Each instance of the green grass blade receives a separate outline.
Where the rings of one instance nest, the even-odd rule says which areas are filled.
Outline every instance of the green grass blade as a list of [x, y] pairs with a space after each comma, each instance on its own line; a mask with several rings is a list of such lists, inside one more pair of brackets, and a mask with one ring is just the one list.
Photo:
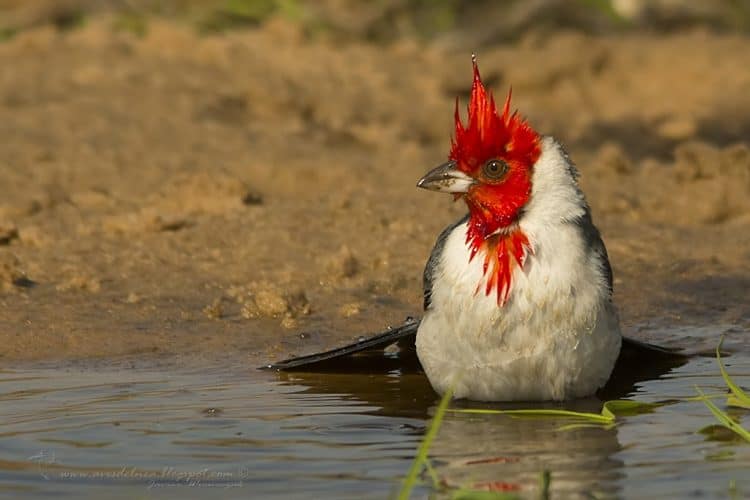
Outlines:
[[449, 409], [450, 412], [470, 414], [490, 414], [507, 415], [513, 417], [527, 417], [531, 418], [540, 417], [558, 417], [586, 421], [582, 424], [572, 424], [564, 426], [560, 430], [573, 429], [580, 426], [597, 425], [614, 425], [617, 416], [629, 416], [651, 412], [662, 404], [656, 403], [647, 403], [629, 400], [612, 400], [604, 403], [600, 414], [558, 409], [526, 409], [506, 410], [484, 409]]
[[727, 401], [728, 405], [750, 409], [750, 396], [738, 386], [733, 381], [726, 370], [722, 361], [720, 351], [724, 340], [724, 336], [723, 334], [716, 349], [716, 356], [722, 377], [732, 394]]
[[733, 395], [727, 396], [727, 404], [730, 406], [747, 409], [750, 409], [750, 403], [743, 399], [738, 398]]
[[438, 406], [435, 414], [420, 445], [416, 456], [404, 481], [401, 489], [397, 497], [400, 500], [407, 500], [410, 496], [413, 488], [417, 481], [418, 476], [427, 460], [429, 450], [432, 442], [436, 436], [441, 425], [442, 421], [452, 397], [453, 389], [449, 389], [443, 396]]
[[630, 400], [611, 400], [604, 403], [602, 411], [602, 415], [606, 416], [614, 420], [615, 416], [632, 416], [652, 412], [661, 405], [657, 403], [649, 403]]
[[556, 409], [528, 409], [506, 410], [482, 409], [451, 409], [450, 412], [470, 414], [491, 414], [506, 415], [520, 417], [561, 417], [579, 419], [601, 423], [610, 423], [614, 421], [614, 416], [611, 417], [599, 414]]
[[719, 393], [707, 394], [704, 396], [696, 396], [686, 397], [680, 400], [680, 401], [684, 402], [688, 402], [703, 401], [707, 399], [717, 399], [726, 397], [726, 392]]
[[557, 428], [557, 432], [562, 432], [575, 430], [596, 428], [606, 430], [614, 428], [617, 424], [614, 422], [607, 423], [601, 422], [589, 422], [585, 421], [581, 423], [574, 423], [563, 425]]
[[[745, 429], [728, 415], [717, 407], [712, 401], [706, 398], [702, 400], [715, 417], [721, 424], [734, 432], [750, 443], [750, 431]], [[701, 396], [704, 396], [703, 392], [696, 386], [695, 389]]]
[[550, 493], [551, 473], [549, 470], [545, 470], [541, 473], [540, 480], [540, 500], [548, 500], [550, 497]]
[[436, 471], [432, 466], [431, 462], [427, 459], [424, 464], [426, 472], [427, 472], [432, 482], [433, 489], [438, 489], [441, 485], [440, 480]]

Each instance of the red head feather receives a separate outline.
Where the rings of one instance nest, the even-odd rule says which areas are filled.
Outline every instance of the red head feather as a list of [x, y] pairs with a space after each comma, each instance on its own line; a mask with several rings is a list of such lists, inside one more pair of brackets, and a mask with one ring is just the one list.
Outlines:
[[493, 95], [487, 92], [482, 82], [476, 60], [473, 60], [473, 81], [468, 111], [468, 124], [464, 126], [460, 117], [457, 98], [455, 110], [455, 135], [453, 139], [449, 159], [457, 161], [459, 169], [470, 175], [476, 173], [486, 161], [495, 158], [504, 159], [509, 165], [521, 168], [530, 169], [538, 158], [540, 152], [539, 136], [517, 112], [510, 114], [511, 90], [506, 99], [502, 114], [498, 113]]
[[[473, 59], [474, 75], [468, 111], [468, 121], [465, 127], [460, 118], [457, 99], [455, 114], [455, 136], [452, 141], [449, 158], [457, 163], [457, 168], [474, 178], [476, 182], [463, 197], [467, 203], [470, 213], [467, 242], [471, 246], [471, 259], [481, 250], [484, 255], [485, 291], [487, 296], [496, 291], [498, 304], [502, 305], [508, 300], [513, 269], [517, 266], [521, 267], [531, 246], [527, 237], [517, 226], [520, 211], [530, 198], [533, 167], [541, 154], [540, 137], [517, 112], [510, 114], [511, 91], [509, 92], [501, 115], [497, 110], [493, 96], [484, 88], [475, 59]], [[483, 166], [491, 160], [501, 160], [508, 168], [501, 178], [489, 178], [483, 174]]]

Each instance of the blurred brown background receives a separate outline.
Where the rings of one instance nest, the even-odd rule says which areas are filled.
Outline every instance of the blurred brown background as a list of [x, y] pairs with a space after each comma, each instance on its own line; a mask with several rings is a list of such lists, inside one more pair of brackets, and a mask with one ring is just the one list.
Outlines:
[[334, 0], [120, 1], [0, 1], [0, 354], [6, 361], [109, 356], [174, 360], [239, 356], [251, 363], [315, 350], [397, 323], [421, 310], [421, 270], [439, 230], [461, 214], [464, 206], [414, 188], [417, 178], [447, 156], [455, 96], [464, 107], [471, 80], [470, 53], [476, 51], [485, 82], [501, 97], [513, 85], [515, 104], [539, 131], [562, 140], [582, 172], [581, 180], [607, 244], [616, 275], [616, 295], [627, 334], [669, 344], [676, 325], [747, 326], [750, 310], [746, 297], [750, 278], [750, 66], [750, 1], [624, 0], [479, 2], [396, 0], [375, 2]]

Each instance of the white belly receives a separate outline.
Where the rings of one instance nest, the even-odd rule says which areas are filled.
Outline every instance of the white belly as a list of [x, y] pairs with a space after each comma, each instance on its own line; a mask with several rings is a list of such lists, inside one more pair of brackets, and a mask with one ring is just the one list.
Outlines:
[[600, 268], [588, 261], [573, 228], [561, 227], [554, 235], [555, 245], [538, 244], [522, 269], [516, 268], [513, 275], [510, 299], [503, 307], [499, 307], [495, 295], [485, 296], [483, 289], [476, 293], [477, 285], [483, 277], [481, 254], [470, 262], [465, 240], [466, 225], [459, 225], [448, 238], [442, 256], [435, 270], [432, 291], [432, 305], [423, 318], [417, 334], [417, 350], [420, 361], [434, 389], [441, 394], [452, 387], [456, 398], [489, 401], [509, 401], [560, 400], [591, 395], [607, 381], [619, 353], [621, 338], [616, 311], [609, 300]]

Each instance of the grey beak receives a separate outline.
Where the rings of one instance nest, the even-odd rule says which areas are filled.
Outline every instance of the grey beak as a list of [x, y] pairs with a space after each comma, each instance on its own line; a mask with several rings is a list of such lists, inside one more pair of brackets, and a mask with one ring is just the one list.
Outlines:
[[450, 193], [466, 193], [474, 183], [474, 179], [458, 170], [456, 161], [449, 161], [437, 167], [430, 171], [417, 182], [417, 187], [435, 191]]

